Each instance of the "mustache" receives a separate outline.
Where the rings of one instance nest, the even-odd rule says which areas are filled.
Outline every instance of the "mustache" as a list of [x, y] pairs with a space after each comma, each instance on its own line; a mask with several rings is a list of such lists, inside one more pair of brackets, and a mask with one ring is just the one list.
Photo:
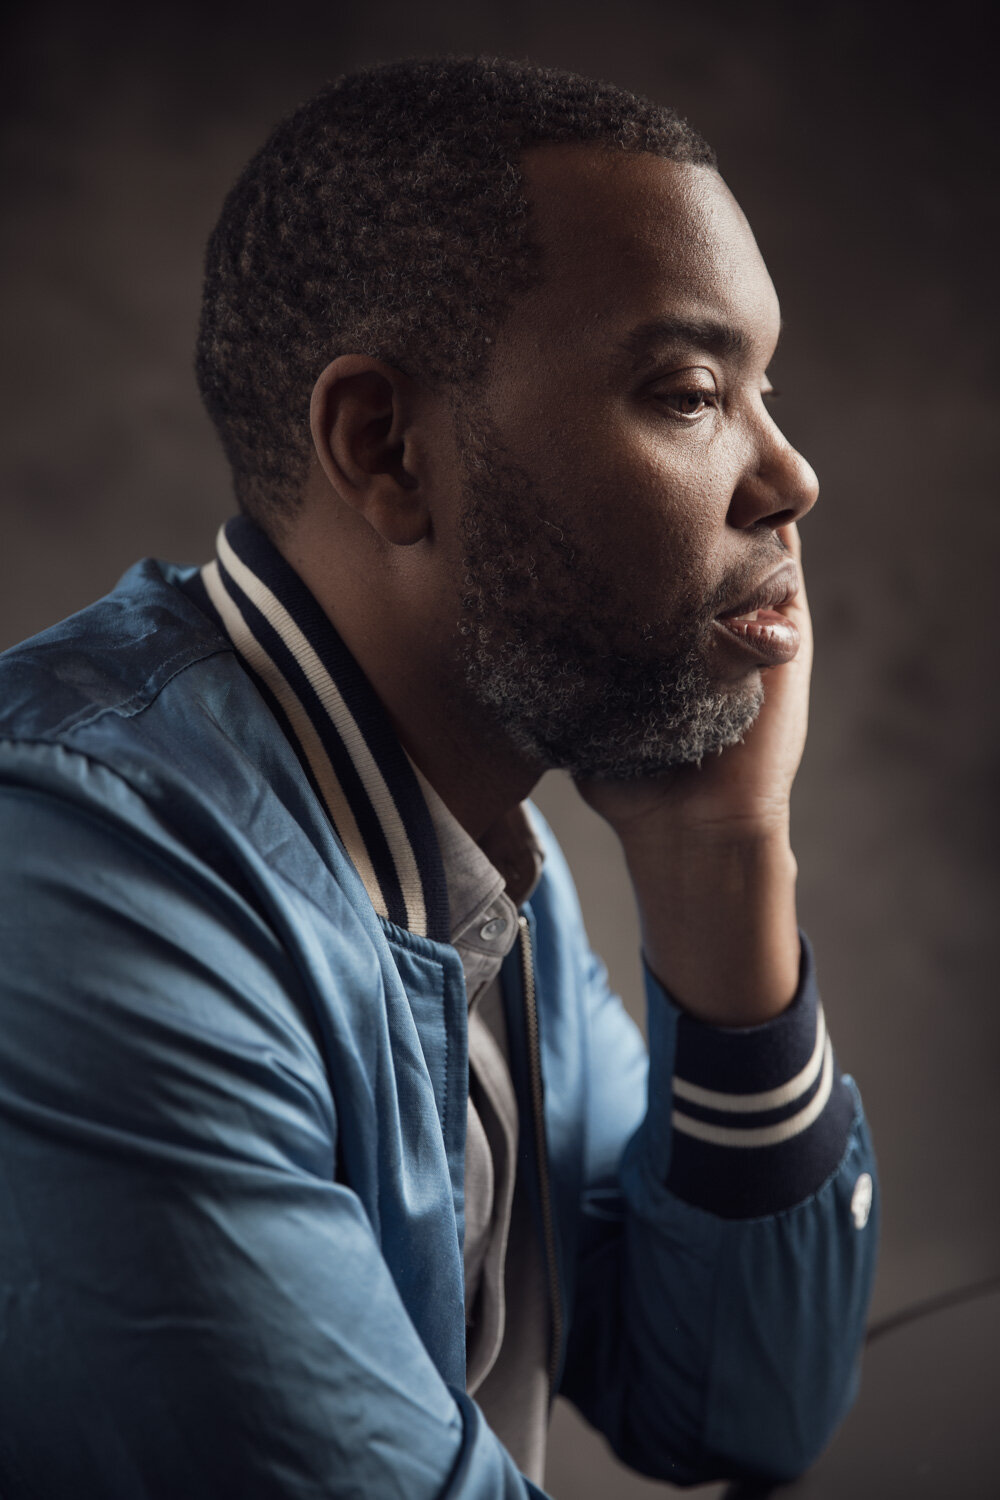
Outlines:
[[758, 547], [736, 567], [729, 569], [709, 597], [702, 596], [696, 604], [691, 600], [696, 615], [707, 623], [712, 620], [729, 605], [753, 592], [763, 579], [791, 556], [790, 550], [777, 534], [771, 533], [767, 539], [762, 538]]

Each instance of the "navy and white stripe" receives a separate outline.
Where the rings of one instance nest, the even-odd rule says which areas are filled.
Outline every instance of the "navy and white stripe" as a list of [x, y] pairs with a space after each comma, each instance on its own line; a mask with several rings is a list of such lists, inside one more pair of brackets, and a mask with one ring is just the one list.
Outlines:
[[832, 1051], [826, 1029], [822, 1005], [816, 1012], [816, 1037], [812, 1055], [802, 1070], [787, 1082], [769, 1090], [731, 1093], [700, 1087], [675, 1074], [673, 1086], [675, 1105], [672, 1118], [674, 1129], [712, 1144], [738, 1149], [746, 1149], [773, 1145], [792, 1138], [809, 1127], [821, 1113], [831, 1093], [833, 1070]]
[[206, 595], [243, 661], [262, 688], [296, 750], [378, 914], [399, 927], [445, 942], [449, 932], [447, 889], [437, 840], [416, 769], [403, 749], [375, 693], [326, 614], [292, 568], [259, 529], [244, 517], [229, 520], [218, 532], [216, 558], [200, 571]]
[[672, 1150], [668, 1186], [682, 1198], [728, 1218], [773, 1213], [803, 1200], [820, 1186], [840, 1160], [854, 1113], [853, 1095], [837, 1069], [813, 975], [812, 955], [804, 939], [802, 969], [796, 1002], [783, 1014], [762, 1026], [721, 1030], [684, 1015], [678, 1020], [673, 1083]]

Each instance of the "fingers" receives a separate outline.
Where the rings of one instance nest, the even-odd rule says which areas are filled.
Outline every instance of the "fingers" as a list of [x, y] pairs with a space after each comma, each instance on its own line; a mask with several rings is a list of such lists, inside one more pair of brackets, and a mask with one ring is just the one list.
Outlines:
[[776, 529], [776, 535], [799, 565], [799, 589], [790, 604], [803, 612], [808, 613], [808, 607], [802, 563], [802, 549], [801, 536], [798, 527], [794, 522]]
[[793, 523], [777, 528], [776, 534], [783, 544], [797, 561], [801, 560], [802, 552], [801, 536], [797, 524]]

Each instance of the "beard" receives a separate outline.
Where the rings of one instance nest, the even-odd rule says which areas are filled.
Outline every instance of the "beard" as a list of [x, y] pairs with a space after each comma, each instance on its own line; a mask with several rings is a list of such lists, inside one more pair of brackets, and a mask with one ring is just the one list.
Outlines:
[[[561, 768], [577, 778], [625, 781], [654, 778], [680, 766], [696, 764], [742, 739], [759, 713], [764, 697], [759, 671], [734, 683], [718, 683], [709, 671], [709, 639], [715, 615], [739, 594], [741, 579], [731, 575], [710, 599], [682, 588], [671, 619], [634, 621], [622, 586], [560, 526], [545, 518], [545, 499], [533, 477], [511, 459], [487, 417], [465, 413], [455, 423], [466, 476], [460, 524], [464, 568], [458, 646], [466, 691], [518, 753], [547, 769]], [[745, 577], [760, 577], [760, 568], [747, 568]]]

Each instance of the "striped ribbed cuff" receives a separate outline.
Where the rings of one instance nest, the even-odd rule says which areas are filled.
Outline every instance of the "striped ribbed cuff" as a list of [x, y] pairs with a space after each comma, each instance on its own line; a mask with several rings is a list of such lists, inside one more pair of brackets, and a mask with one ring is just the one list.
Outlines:
[[816, 986], [811, 949], [803, 936], [799, 986], [793, 1004], [773, 1021], [749, 1028], [720, 1028], [697, 1020], [679, 1010], [652, 975], [647, 974], [653, 1078], [659, 1064], [667, 1066], [673, 1052], [670, 1165], [665, 1184], [677, 1197], [725, 1218], [746, 1218], [775, 1213], [805, 1200], [833, 1173], [843, 1155], [854, 1116], [854, 1096], [836, 1066]]

